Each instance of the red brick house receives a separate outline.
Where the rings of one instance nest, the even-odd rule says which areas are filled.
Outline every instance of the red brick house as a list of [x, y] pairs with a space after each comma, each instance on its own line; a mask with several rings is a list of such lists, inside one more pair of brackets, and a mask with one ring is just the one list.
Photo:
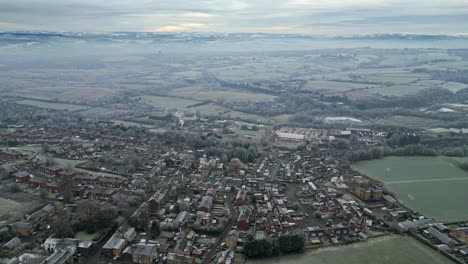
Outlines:
[[63, 191], [63, 187], [60, 183], [56, 182], [49, 182], [46, 184], [46, 188], [48, 192], [53, 193], [58, 193], [62, 191]]
[[103, 186], [109, 187], [118, 188], [122, 187], [124, 184], [124, 180], [119, 178], [107, 177], [103, 177], [101, 178], [100, 179], [99, 184]]
[[5, 149], [0, 151], [0, 157], [11, 159], [19, 159], [24, 157], [25, 155], [15, 150]]
[[16, 177], [16, 182], [20, 183], [24, 183], [29, 181], [31, 179], [31, 175], [29, 173], [22, 171], [20, 172], [18, 172], [14, 174], [15, 179]]
[[148, 214], [151, 216], [156, 216], [159, 211], [161, 207], [165, 202], [167, 197], [166, 193], [157, 193], [151, 197], [148, 201]]
[[29, 181], [31, 187], [35, 188], [39, 187], [42, 188], [46, 188], [47, 184], [47, 181], [44, 179], [43, 178], [34, 176]]
[[73, 192], [73, 196], [76, 197], [81, 197], [85, 195], [86, 191], [87, 190], [83, 187], [77, 187], [71, 192]]
[[87, 184], [96, 185], [100, 183], [100, 176], [93, 175], [87, 174], [82, 174], [73, 178], [74, 181], [78, 183]]

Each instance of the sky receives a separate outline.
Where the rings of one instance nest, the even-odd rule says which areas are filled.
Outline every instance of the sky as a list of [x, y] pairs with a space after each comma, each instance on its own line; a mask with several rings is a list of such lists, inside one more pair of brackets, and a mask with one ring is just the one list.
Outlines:
[[388, 33], [468, 35], [468, 0], [0, 0], [0, 31], [118, 32], [124, 31], [141, 32], [206, 32], [229, 33], [267, 33], [290, 34], [325, 35], [384, 34]]

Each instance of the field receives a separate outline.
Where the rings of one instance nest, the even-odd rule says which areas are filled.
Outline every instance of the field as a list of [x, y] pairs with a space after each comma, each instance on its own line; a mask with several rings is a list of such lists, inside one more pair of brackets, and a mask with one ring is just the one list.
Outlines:
[[390, 236], [372, 239], [368, 243], [356, 244], [340, 247], [334, 247], [311, 251], [298, 255], [294, 255], [274, 258], [261, 260], [248, 260], [246, 264], [307, 264], [311, 263], [328, 264], [360, 264], [364, 263], [395, 264], [424, 264], [428, 263], [435, 264], [449, 264], [453, 262], [435, 251], [413, 239], [408, 237], [396, 236]]
[[99, 232], [91, 234], [81, 231], [83, 232], [80, 232], [76, 233], [75, 238], [84, 241], [92, 241], [98, 239], [102, 234], [103, 233]]
[[143, 102], [144, 102], [151, 105], [156, 107], [160, 107], [168, 109], [177, 109], [182, 110], [187, 107], [201, 102], [199, 101], [198, 101], [173, 97], [154, 96], [148, 95], [144, 95], [146, 96], [141, 96]]
[[4, 221], [8, 220], [10, 217], [14, 216], [14, 213], [16, 213], [17, 209], [21, 207], [21, 204], [14, 201], [2, 198], [0, 198], [0, 226], [4, 224]]
[[44, 101], [32, 100], [19, 100], [15, 103], [20, 104], [34, 106], [42, 108], [52, 109], [56, 110], [60, 110], [77, 111], [87, 109], [87, 107], [85, 106], [77, 105], [73, 104], [57, 103], [48, 102]]
[[26, 201], [21, 201], [21, 202], [3, 198], [0, 197], [0, 227], [7, 223], [9, 221], [11, 221], [13, 217], [17, 217], [23, 214], [24, 214], [28, 213], [31, 209], [36, 207], [41, 203], [37, 200], [34, 200], [34, 199]]
[[219, 102], [253, 102], [263, 100], [271, 100], [275, 98], [274, 96], [265, 94], [257, 93], [253, 93], [240, 91], [218, 90], [220, 89], [214, 90], [208, 89], [205, 87], [194, 86], [192, 87], [188, 87], [175, 89], [170, 92], [170, 95], [178, 97], [189, 98], [196, 100], [205, 101], [205, 100]]
[[383, 159], [377, 160], [359, 162], [353, 165], [353, 168], [363, 174], [384, 182], [390, 189], [396, 193], [398, 199], [407, 206], [427, 216], [435, 219], [439, 221], [455, 221], [468, 219], [468, 192], [466, 191], [468, 187], [468, 173], [458, 167], [460, 160], [446, 157], [388, 157]]

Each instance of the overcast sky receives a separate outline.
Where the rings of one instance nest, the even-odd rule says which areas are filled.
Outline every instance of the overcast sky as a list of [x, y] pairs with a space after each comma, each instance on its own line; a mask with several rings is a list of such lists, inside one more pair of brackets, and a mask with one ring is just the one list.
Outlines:
[[468, 34], [468, 0], [158, 0], [4, 0], [0, 0], [0, 31], [25, 30], [42, 31], [101, 32], [134, 31], [171, 32], [177, 31], [186, 32], [241, 32], [294, 33], [321, 35], [337, 35], [391, 33], [432, 34]]

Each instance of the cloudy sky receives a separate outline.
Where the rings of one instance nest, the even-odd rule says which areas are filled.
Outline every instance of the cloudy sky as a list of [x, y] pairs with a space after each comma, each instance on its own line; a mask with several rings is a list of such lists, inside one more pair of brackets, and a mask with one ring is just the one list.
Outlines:
[[0, 0], [0, 31], [24, 30], [43, 31], [60, 31], [113, 32], [117, 31], [188, 32], [240, 32], [295, 33], [319, 35], [335, 35], [393, 33], [432, 34], [468, 34], [468, 0], [151, 0]]

